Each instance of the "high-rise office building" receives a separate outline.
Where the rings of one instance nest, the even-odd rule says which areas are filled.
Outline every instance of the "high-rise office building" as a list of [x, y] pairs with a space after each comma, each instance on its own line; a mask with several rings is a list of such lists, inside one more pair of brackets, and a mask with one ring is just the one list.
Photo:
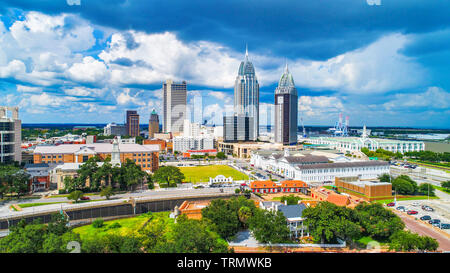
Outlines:
[[127, 129], [126, 125], [119, 125], [115, 123], [108, 123], [104, 128], [104, 136], [112, 136], [110, 135], [119, 136], [123, 136], [127, 135]]
[[149, 138], [153, 138], [155, 133], [159, 133], [159, 117], [154, 108], [150, 116], [149, 123], [149, 128], [148, 130], [149, 134]]
[[140, 135], [139, 122], [139, 114], [137, 114], [137, 111], [131, 110], [127, 110], [126, 115], [126, 121], [127, 135], [132, 136], [130, 137], [135, 137]]
[[292, 145], [297, 143], [298, 111], [298, 96], [291, 73], [289, 71], [286, 63], [285, 70], [280, 79], [278, 86], [275, 91], [275, 142], [284, 144], [285, 145]]
[[224, 116], [223, 121], [224, 126], [223, 127], [223, 134], [224, 142], [248, 141], [253, 141], [254, 131], [253, 125], [254, 123], [253, 117], [249, 117], [242, 115], [235, 115], [233, 116]]
[[[21, 121], [18, 115], [19, 107], [12, 107], [0, 106], [0, 163], [11, 163], [15, 161], [20, 162], [22, 158], [21, 147]], [[8, 117], [8, 111], [12, 113], [12, 115]]]
[[185, 81], [180, 84], [176, 84], [171, 80], [167, 80], [163, 85], [163, 130], [165, 133], [170, 132], [174, 133], [183, 132], [183, 123], [186, 118], [187, 102], [187, 85]]
[[253, 127], [254, 136], [252, 140], [256, 140], [258, 136], [259, 130], [259, 84], [255, 74], [255, 70], [253, 65], [251, 61], [249, 61], [248, 50], [246, 47], [245, 60], [241, 62], [235, 82], [234, 91], [234, 107], [235, 115], [242, 115], [253, 118], [253, 123], [249, 126]]
[[[257, 140], [259, 133], [259, 84], [257, 80], [252, 62], [249, 60], [248, 51], [246, 48], [245, 60], [241, 62], [235, 82], [234, 91], [234, 115], [224, 117], [224, 141], [238, 141], [242, 140], [249, 141], [253, 141]], [[241, 132], [241, 130], [245, 130], [245, 132]]]
[[193, 112], [192, 110], [193, 117], [192, 121], [196, 123], [203, 124], [203, 111], [202, 96], [200, 95], [195, 95], [193, 99]]

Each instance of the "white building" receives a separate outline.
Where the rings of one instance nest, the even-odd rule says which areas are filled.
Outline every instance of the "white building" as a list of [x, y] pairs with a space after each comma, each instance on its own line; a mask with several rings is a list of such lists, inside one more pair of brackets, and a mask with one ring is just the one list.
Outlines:
[[290, 155], [289, 151], [285, 150], [284, 154], [277, 152], [270, 154], [266, 152], [261, 152], [257, 151], [252, 153], [251, 162], [255, 167], [278, 174], [289, 179], [301, 180], [308, 183], [317, 182], [334, 182], [336, 177], [358, 177], [361, 179], [375, 179], [379, 176], [385, 173], [389, 173], [389, 163], [382, 161], [351, 161], [342, 156], [338, 156], [333, 159], [323, 155], [307, 154], [302, 154]]
[[349, 153], [362, 150], [360, 148], [367, 148], [371, 151], [375, 151], [378, 149], [382, 149], [396, 153], [397, 152], [403, 153], [407, 152], [418, 151], [425, 151], [425, 143], [421, 141], [408, 141], [388, 139], [376, 138], [368, 138], [367, 133], [364, 126], [362, 137], [313, 137], [306, 139], [307, 142], [313, 144], [324, 144], [329, 146], [329, 148], [334, 149], [341, 151], [345, 153]]
[[210, 150], [214, 149], [215, 145], [215, 141], [214, 138], [208, 137], [187, 137], [179, 136], [173, 138], [173, 150], [176, 151], [183, 153], [189, 150]]
[[[21, 121], [19, 118], [19, 107], [12, 107], [0, 106], [0, 163], [11, 163], [15, 161], [21, 162], [22, 158], [21, 147]], [[13, 114], [8, 117], [7, 113], [9, 111]]]

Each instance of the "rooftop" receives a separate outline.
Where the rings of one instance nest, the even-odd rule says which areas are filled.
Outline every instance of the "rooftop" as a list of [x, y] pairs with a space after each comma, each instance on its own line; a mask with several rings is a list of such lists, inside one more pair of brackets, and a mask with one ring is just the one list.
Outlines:
[[[72, 154], [84, 149], [88, 149], [93, 151], [96, 153], [112, 153], [113, 144], [109, 143], [94, 143], [92, 144], [71, 144], [53, 145], [49, 146], [39, 145], [35, 147], [34, 154]], [[129, 144], [119, 144], [119, 149], [121, 153], [150, 152], [155, 152], [159, 151], [159, 145], [151, 145]]]

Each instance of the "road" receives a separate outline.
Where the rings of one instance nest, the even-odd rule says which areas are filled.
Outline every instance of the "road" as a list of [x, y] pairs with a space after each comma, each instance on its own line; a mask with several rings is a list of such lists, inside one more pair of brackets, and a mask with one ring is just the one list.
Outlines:
[[443, 171], [433, 169], [424, 167], [417, 167], [416, 169], [412, 169], [396, 166], [390, 166], [391, 174], [395, 177], [401, 175], [408, 175], [413, 179], [419, 184], [425, 183], [429, 183], [440, 187], [441, 182], [450, 180], [450, 174]]
[[430, 225], [424, 223], [419, 220], [415, 220], [414, 217], [411, 217], [404, 213], [394, 210], [393, 211], [402, 219], [406, 226], [406, 228], [413, 232], [423, 236], [428, 236], [434, 238], [438, 241], [439, 245], [438, 250], [443, 251], [450, 251], [450, 239], [447, 234], [444, 233], [435, 229]]
[[[53, 210], [62, 208], [64, 209], [75, 206], [87, 206], [95, 204], [105, 203], [113, 203], [127, 200], [129, 197], [138, 198], [153, 198], [176, 197], [192, 195], [221, 194], [221, 188], [224, 193], [233, 193], [237, 187], [233, 186], [234, 187], [216, 188], [206, 188], [196, 189], [188, 188], [172, 189], [150, 190], [142, 192], [138, 192], [115, 195], [109, 201], [104, 199], [104, 197], [91, 196], [93, 200], [103, 199], [103, 201], [75, 204], [70, 204], [66, 203], [62, 204], [52, 204], [25, 208], [20, 212], [10, 210], [8, 204], [3, 205], [0, 209], [0, 217], [12, 216], [24, 213], [36, 213], [49, 210]], [[41, 203], [45, 200], [49, 202], [59, 202], [56, 200], [61, 200], [67, 202], [67, 198], [50, 198], [46, 199], [38, 199], [28, 200], [29, 203]]]

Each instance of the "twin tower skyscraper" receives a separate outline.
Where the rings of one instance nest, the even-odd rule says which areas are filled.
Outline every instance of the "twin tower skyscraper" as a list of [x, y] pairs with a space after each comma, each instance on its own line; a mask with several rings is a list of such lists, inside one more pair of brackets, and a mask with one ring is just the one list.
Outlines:
[[[234, 116], [224, 116], [224, 142], [250, 141], [257, 141], [259, 133], [259, 84], [256, 76], [254, 67], [248, 56], [248, 49], [246, 49], [245, 58], [240, 64], [234, 87]], [[298, 96], [291, 73], [290, 73], [286, 64], [285, 70], [279, 81], [278, 86], [275, 91], [275, 142], [287, 145], [297, 144], [298, 101]]]

